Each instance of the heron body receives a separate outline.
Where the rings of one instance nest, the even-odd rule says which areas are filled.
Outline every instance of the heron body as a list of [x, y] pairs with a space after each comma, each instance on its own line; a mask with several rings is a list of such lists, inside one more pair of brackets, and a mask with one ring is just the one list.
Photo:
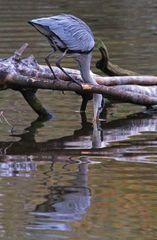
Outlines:
[[[42, 34], [47, 38], [53, 50], [45, 59], [47, 63], [55, 77], [56, 77], [50, 64], [48, 60], [51, 55], [54, 51], [58, 50], [62, 52], [62, 56], [57, 60], [56, 64], [65, 74], [69, 76], [64, 69], [60, 66], [61, 61], [65, 55], [69, 54], [73, 56], [75, 60], [79, 63], [81, 76], [85, 83], [93, 84], [97, 84], [95, 80], [92, 76], [90, 72], [90, 68], [92, 55], [92, 51], [95, 44], [93, 34], [91, 30], [87, 24], [80, 19], [72, 15], [64, 14], [55, 16], [42, 18], [34, 19], [28, 22], [32, 25]], [[102, 94], [93, 94], [94, 110], [94, 120], [97, 120], [102, 109]]]

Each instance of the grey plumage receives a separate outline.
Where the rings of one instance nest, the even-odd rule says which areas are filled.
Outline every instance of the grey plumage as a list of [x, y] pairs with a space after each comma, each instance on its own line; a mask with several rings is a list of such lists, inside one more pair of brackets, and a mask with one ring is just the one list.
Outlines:
[[[52, 72], [55, 78], [57, 78], [49, 62], [50, 57], [54, 51], [59, 50], [63, 53], [56, 63], [56, 64], [70, 79], [78, 84], [80, 84], [68, 75], [64, 69], [60, 66], [61, 61], [66, 54], [71, 54], [79, 64], [80, 68], [81, 75], [85, 83], [97, 84], [95, 80], [90, 73], [90, 66], [92, 55], [92, 51], [95, 45], [93, 33], [87, 24], [80, 19], [72, 15], [66, 14], [62, 14], [56, 16], [34, 19], [28, 22], [32, 25], [41, 33], [47, 38], [53, 50], [45, 59], [45, 60]], [[93, 94], [94, 108], [94, 120], [98, 120], [100, 113], [102, 109], [102, 95], [98, 94]], [[87, 106], [85, 106], [80, 110], [85, 110]], [[88, 95], [84, 95], [84, 98]], [[88, 101], [83, 101], [86, 102]]]
[[59, 15], [45, 18], [34, 19], [29, 22], [31, 24], [39, 31], [43, 34], [48, 37], [52, 45], [54, 40], [57, 46], [58, 47], [64, 50], [64, 49], [68, 48], [71, 52], [90, 52], [93, 48], [95, 43], [94, 40], [93, 34], [92, 32], [86, 23], [85, 23], [80, 19], [74, 16], [66, 14], [61, 14], [63, 15]]

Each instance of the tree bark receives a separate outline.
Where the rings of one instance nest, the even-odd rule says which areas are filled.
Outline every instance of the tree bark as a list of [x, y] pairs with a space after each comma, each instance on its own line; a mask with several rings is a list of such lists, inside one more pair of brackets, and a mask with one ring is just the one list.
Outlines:
[[101, 58], [102, 57], [98, 62], [97, 60], [96, 67], [99, 69], [104, 73], [110, 76], [135, 76], [140, 75], [136, 72], [134, 72], [127, 69], [122, 68], [117, 65], [114, 64], [110, 61], [109, 56], [108, 50], [105, 44], [101, 41], [100, 40], [97, 44], [97, 46], [101, 54]]
[[50, 115], [37, 98], [35, 94], [38, 89], [45, 89], [65, 91], [74, 91], [81, 95], [86, 94], [100, 93], [104, 95], [104, 97], [111, 99], [118, 102], [127, 102], [146, 106], [157, 105], [157, 77], [153, 76], [140, 76], [136, 73], [119, 67], [115, 65], [110, 62], [106, 48], [101, 45], [99, 49], [103, 58], [97, 62], [97, 67], [103, 71], [111, 76], [116, 76], [114, 77], [103, 77], [99, 75], [95, 74], [91, 72], [99, 85], [84, 84], [79, 71], [77, 70], [65, 68], [65, 71], [74, 79], [82, 84], [82, 87], [73, 82], [60, 70], [56, 67], [52, 67], [59, 80], [54, 79], [52, 74], [49, 68], [43, 65], [39, 65], [32, 55], [26, 59], [22, 59], [22, 53], [26, 48], [28, 44], [24, 44], [19, 50], [15, 52], [13, 56], [6, 59], [0, 59], [0, 90], [4, 90], [10, 88], [21, 92], [25, 99], [32, 108], [41, 118], [45, 118], [49, 119]]
[[36, 90], [22, 90], [20, 91], [24, 98], [30, 106], [39, 116], [39, 120], [47, 120], [51, 118], [52, 116], [43, 106], [39, 100], [36, 96], [36, 94], [35, 96]]

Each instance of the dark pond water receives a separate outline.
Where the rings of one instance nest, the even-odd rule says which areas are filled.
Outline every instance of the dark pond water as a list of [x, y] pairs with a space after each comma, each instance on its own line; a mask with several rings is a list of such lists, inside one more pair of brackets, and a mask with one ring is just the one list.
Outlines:
[[[35, 121], [37, 117], [25, 102], [18, 92], [6, 91], [0, 94], [0, 206], [0, 238], [6, 240], [23, 240], [28, 239], [35, 240], [40, 239], [47, 240], [51, 239], [56, 240], [66, 239], [77, 240], [83, 239], [98, 240], [120, 240], [124, 239], [131, 240], [144, 240], [157, 239], [157, 114], [146, 113], [144, 108], [128, 104], [117, 104], [107, 110], [107, 121], [103, 122], [99, 131], [94, 131], [92, 125], [92, 103], [89, 104], [87, 116], [80, 116], [78, 111], [81, 99], [72, 93], [61, 93], [49, 91], [39, 91], [38, 96], [54, 117], [51, 121], [42, 123]], [[96, 38], [101, 38], [107, 45], [113, 62], [129, 69], [146, 74], [156, 74], [157, 52], [157, 4], [155, 0], [128, 0], [118, 1], [114, 0], [58, 1], [54, 0], [36, 1], [22, 1], [0, 0], [0, 56], [5, 57], [10, 55], [26, 41], [30, 45], [24, 56], [33, 54], [40, 63], [44, 63], [44, 57], [50, 50], [49, 46], [43, 37], [27, 24], [28, 20], [36, 17], [47, 16], [64, 12], [73, 14], [83, 18], [92, 28]], [[95, 68], [95, 63], [100, 57], [99, 52], [94, 50], [93, 71], [98, 72]], [[68, 67], [76, 67], [72, 60], [68, 59], [64, 64]], [[3, 116], [15, 127], [13, 135], [9, 126]]]

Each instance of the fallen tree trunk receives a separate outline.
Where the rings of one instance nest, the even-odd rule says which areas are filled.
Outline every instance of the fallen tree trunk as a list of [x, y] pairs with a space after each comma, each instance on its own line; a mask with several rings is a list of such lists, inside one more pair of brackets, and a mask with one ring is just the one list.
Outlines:
[[[8, 76], [7, 74], [5, 81], [7, 82], [7, 86], [10, 88], [17, 90], [22, 89], [47, 89], [65, 91], [74, 91], [78, 93], [98, 93], [102, 94], [107, 98], [118, 100], [123, 102], [127, 102], [148, 106], [157, 104], [157, 86], [144, 87], [136, 86], [129, 85], [109, 87], [100, 85], [96, 85], [82, 84], [82, 88], [78, 85], [75, 83], [67, 81], [57, 80], [50, 80], [40, 79], [40, 80], [33, 78], [29, 78], [25, 76], [19, 75], [9, 74]], [[135, 92], [135, 87], [136, 87], [136, 91]]]
[[[73, 78], [79, 82], [82, 83], [82, 87], [73, 82], [69, 81], [69, 78], [60, 70], [56, 67], [53, 67], [54, 73], [62, 80], [53, 79], [53, 75], [48, 67], [38, 64], [32, 56], [25, 59], [21, 59], [22, 53], [26, 48], [28, 44], [25, 44], [11, 57], [7, 59], [0, 59], [0, 89], [3, 90], [10, 88], [21, 92], [27, 102], [40, 117], [45, 117], [49, 118], [50, 116], [46, 109], [45, 109], [37, 98], [35, 94], [38, 89], [45, 89], [67, 91], [74, 91], [81, 95], [88, 93], [92, 94], [97, 93], [103, 94], [107, 98], [111, 99], [115, 101], [126, 102], [148, 106], [157, 105], [157, 77], [153, 76], [128, 76], [104, 77], [94, 74], [93, 75], [96, 80], [100, 85], [83, 84], [82, 79], [78, 70], [70, 69], [65, 68], [66, 72]], [[118, 74], [117, 69], [113, 67], [115, 65], [112, 65], [112, 73], [110, 68], [110, 75]], [[130, 71], [120, 68], [119, 76], [124, 71], [126, 75], [131, 74]], [[101, 58], [101, 67], [103, 65], [103, 69], [107, 62], [106, 69], [109, 62]]]

